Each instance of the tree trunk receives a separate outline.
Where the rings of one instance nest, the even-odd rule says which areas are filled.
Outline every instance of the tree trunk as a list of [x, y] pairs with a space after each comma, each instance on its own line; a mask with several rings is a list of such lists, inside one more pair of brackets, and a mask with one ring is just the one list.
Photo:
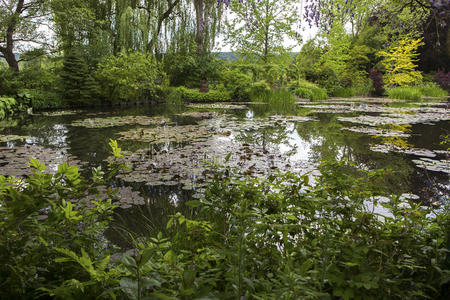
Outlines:
[[0, 47], [0, 51], [3, 55], [8, 64], [9, 68], [15, 71], [19, 71], [19, 67], [18, 62], [14, 54], [14, 40], [13, 36], [18, 22], [18, 19], [23, 11], [24, 3], [25, 0], [19, 0], [17, 4], [15, 12], [8, 25], [6, 32], [6, 47]]
[[10, 69], [15, 71], [17, 72], [19, 71], [19, 67], [18, 62], [12, 50], [13, 49], [9, 49], [4, 52], [3, 53], [4, 57], [7, 62]]
[[202, 0], [194, 0], [194, 5], [196, 13], [196, 38], [195, 38], [197, 45], [197, 54], [199, 57], [203, 56], [204, 48], [205, 31], [204, 12], [204, 1]]
[[[180, 2], [180, 0], [175, 0], [174, 2], [168, 1], [168, 8], [163, 15], [160, 16], [158, 20], [157, 27], [156, 31], [154, 35], [151, 39], [147, 46], [147, 52], [152, 52], [160, 34], [163, 22], [168, 18], [169, 18], [175, 8]], [[149, 13], [150, 15], [150, 10]]]
[[265, 18], [266, 18], [264, 42], [264, 55], [263, 59], [265, 63], [267, 63], [268, 57], [269, 39], [269, 23], [270, 21], [268, 20], [269, 10], [269, 4], [266, 0], [266, 12]]
[[[197, 29], [196, 33], [197, 55], [200, 59], [204, 55], [206, 34], [205, 25], [205, 5], [204, 0], [194, 0], [194, 5], [196, 12], [196, 24]], [[206, 76], [206, 74], [202, 74], [200, 92], [209, 92]]]

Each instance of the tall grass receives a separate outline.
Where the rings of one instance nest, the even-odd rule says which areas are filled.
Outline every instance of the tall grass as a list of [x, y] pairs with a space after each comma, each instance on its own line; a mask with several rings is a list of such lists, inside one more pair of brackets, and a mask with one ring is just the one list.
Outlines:
[[422, 93], [420, 88], [418, 87], [397, 87], [393, 88], [387, 89], [388, 97], [392, 99], [409, 100], [420, 100], [422, 97]]
[[420, 87], [420, 90], [423, 96], [436, 97], [446, 97], [448, 94], [448, 92], [437, 85], [433, 83], [432, 83]]
[[423, 86], [407, 87], [398, 87], [387, 89], [388, 97], [393, 99], [412, 100], [421, 100], [422, 96], [431, 97], [446, 97], [449, 93], [433, 83], [429, 83]]

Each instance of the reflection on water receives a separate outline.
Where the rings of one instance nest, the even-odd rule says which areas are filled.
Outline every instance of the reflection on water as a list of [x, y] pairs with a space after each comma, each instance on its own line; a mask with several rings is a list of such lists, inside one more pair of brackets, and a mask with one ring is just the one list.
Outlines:
[[[361, 168], [368, 169], [380, 168], [395, 171], [387, 179], [389, 191], [396, 194], [411, 193], [419, 195], [422, 202], [448, 201], [448, 192], [450, 188], [447, 173], [433, 172], [418, 168], [412, 162], [413, 156], [402, 153], [379, 153], [370, 150], [370, 144], [383, 143], [382, 139], [362, 133], [342, 130], [347, 124], [337, 119], [344, 114], [334, 113], [314, 113], [309, 115], [314, 120], [303, 122], [289, 121], [277, 123], [272, 121], [269, 125], [256, 128], [241, 125], [254, 120], [263, 123], [272, 115], [286, 115], [301, 116], [308, 115], [311, 108], [301, 108], [293, 104], [279, 105], [248, 104], [246, 109], [213, 109], [219, 114], [227, 117], [208, 120], [200, 120], [201, 124], [208, 124], [210, 132], [221, 132], [221, 135], [211, 137], [209, 146], [215, 149], [224, 148], [217, 155], [231, 151], [236, 151], [236, 146], [249, 145], [248, 149], [279, 155], [312, 167], [322, 160], [331, 158], [340, 159], [345, 158], [356, 162]], [[126, 116], [162, 116], [169, 117], [172, 123], [164, 125], [165, 130], [171, 130], [172, 126], [183, 125], [192, 125], [200, 121], [189, 117], [180, 116], [180, 113], [188, 111], [206, 111], [204, 108], [190, 108], [180, 105], [163, 104], [151, 106], [102, 110], [95, 109], [69, 115], [57, 116], [36, 115], [17, 120], [9, 126], [0, 127], [0, 135], [11, 134], [30, 137], [22, 141], [11, 141], [0, 144], [12, 148], [27, 144], [31, 144], [52, 149], [67, 149], [68, 154], [81, 162], [85, 172], [90, 173], [89, 169], [94, 166], [101, 165], [109, 155], [108, 139], [118, 139], [120, 132], [146, 127], [139, 125], [112, 126], [105, 128], [88, 128], [72, 126], [73, 121], [89, 118], [102, 118]], [[131, 186], [146, 199], [146, 206], [120, 210], [121, 222], [128, 228], [143, 228], [143, 221], [152, 228], [163, 228], [168, 214], [183, 210], [183, 203], [197, 193], [193, 190], [183, 189], [183, 185], [155, 186], [145, 182], [133, 183], [118, 181], [117, 185]], [[448, 132], [449, 121], [441, 121], [434, 124], [413, 124], [408, 130], [409, 137], [399, 137], [401, 143], [431, 150], [446, 150], [445, 146], [440, 144], [440, 136]], [[169, 153], [185, 147], [193, 142], [176, 142], [165, 139], [158, 143], [151, 143], [134, 140], [122, 140], [119, 145], [126, 150], [133, 151], [144, 149], [147, 154], [160, 153]], [[238, 124], [232, 130], [228, 128], [230, 118], [235, 118], [234, 124]], [[199, 175], [193, 174], [191, 181], [197, 181]], [[358, 115], [356, 112], [344, 116]], [[139, 214], [146, 218], [135, 218]], [[440, 159], [444, 158], [446, 154], [441, 154]]]

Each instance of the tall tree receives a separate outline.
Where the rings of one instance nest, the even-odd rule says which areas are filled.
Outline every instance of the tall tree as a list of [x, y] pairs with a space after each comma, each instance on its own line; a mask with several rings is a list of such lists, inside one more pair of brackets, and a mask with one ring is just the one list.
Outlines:
[[233, 49], [247, 57], [256, 57], [256, 59], [268, 62], [272, 56], [285, 53], [291, 49], [284, 44], [285, 38], [299, 38], [298, 32], [296, 32], [297, 12], [295, 0], [248, 0], [244, 2], [231, 2], [230, 7], [234, 15], [227, 23], [227, 41], [231, 44]]
[[5, 58], [10, 68], [18, 72], [19, 68], [18, 60], [16, 57], [17, 46], [22, 43], [45, 44], [43, 37], [38, 28], [42, 20], [46, 17], [44, 7], [45, 0], [1, 0], [0, 11], [0, 57]]

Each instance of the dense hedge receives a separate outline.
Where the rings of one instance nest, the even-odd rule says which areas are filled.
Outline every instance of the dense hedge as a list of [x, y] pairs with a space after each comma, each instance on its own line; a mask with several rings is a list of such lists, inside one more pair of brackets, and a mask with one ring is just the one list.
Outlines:
[[201, 92], [198, 90], [194, 89], [190, 89], [182, 87], [177, 88], [182, 94], [182, 100], [189, 102], [224, 102], [231, 101], [231, 97], [230, 93], [224, 90], [211, 90], [208, 92]]

